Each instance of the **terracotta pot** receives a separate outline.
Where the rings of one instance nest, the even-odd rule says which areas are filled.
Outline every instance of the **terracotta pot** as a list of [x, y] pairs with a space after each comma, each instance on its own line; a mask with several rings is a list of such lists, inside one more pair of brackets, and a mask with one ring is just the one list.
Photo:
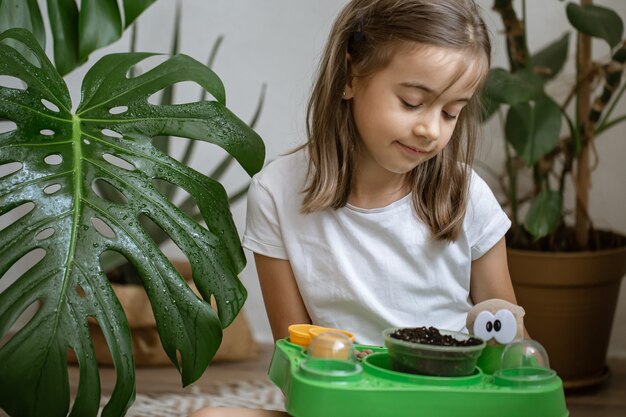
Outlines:
[[531, 337], [541, 343], [547, 350], [551, 366], [563, 380], [565, 389], [588, 387], [601, 383], [608, 375], [606, 357], [621, 279], [626, 273], [626, 247], [602, 251], [570, 253], [553, 253], [508, 249], [508, 263], [518, 302], [526, 310], [525, 325]]

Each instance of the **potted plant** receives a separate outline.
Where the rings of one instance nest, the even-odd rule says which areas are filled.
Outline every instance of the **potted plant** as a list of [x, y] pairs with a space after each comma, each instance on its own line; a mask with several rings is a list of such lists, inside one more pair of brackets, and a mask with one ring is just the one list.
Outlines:
[[[40, 260], [0, 294], [0, 338], [4, 336], [18, 317], [32, 304], [37, 311], [29, 322], [0, 346], [0, 407], [11, 415], [66, 416], [70, 410], [66, 351], [73, 350], [79, 360], [80, 380], [71, 414], [83, 416], [97, 415], [100, 397], [99, 376], [87, 324], [91, 318], [98, 323], [108, 344], [116, 371], [116, 386], [101, 415], [122, 416], [134, 399], [134, 364], [127, 321], [100, 263], [104, 251], [119, 252], [135, 267], [149, 296], [164, 350], [181, 373], [184, 386], [199, 378], [219, 346], [223, 328], [229, 325], [241, 309], [247, 293], [237, 278], [245, 263], [223, 186], [159, 151], [152, 143], [153, 137], [170, 135], [211, 142], [227, 150], [251, 176], [261, 168], [265, 154], [262, 141], [255, 132], [226, 108], [222, 82], [209, 68], [187, 56], [176, 55], [144, 74], [127, 78], [129, 69], [152, 54], [136, 53], [106, 55], [93, 65], [83, 80], [81, 102], [74, 112], [65, 83], [31, 33], [23, 29], [11, 29], [0, 33], [0, 75], [18, 78], [28, 87], [24, 89], [0, 86], [0, 119], [10, 119], [15, 129], [0, 133], [0, 164], [6, 171], [0, 179], [0, 215], [22, 208], [22, 215], [0, 233], [0, 276], [26, 255], [36, 253]], [[144, 229], [139, 218], [145, 217], [169, 235], [190, 261], [194, 284], [202, 297], [196, 296]], [[216, 100], [177, 105], [154, 105], [147, 102], [149, 96], [175, 83], [192, 80], [210, 93]], [[207, 226], [201, 225], [170, 202], [154, 185], [156, 179], [178, 185], [193, 197]], [[103, 184], [124, 201], [111, 200], [95, 191], [95, 183]], [[212, 296], [217, 303], [217, 313], [208, 302]]]
[[[566, 34], [532, 55], [528, 49], [528, 32], [524, 21], [518, 18], [511, 0], [494, 0], [494, 7], [504, 22], [509, 69], [492, 68], [486, 88], [486, 119], [496, 112], [500, 116], [506, 152], [505, 168], [500, 182], [512, 223], [507, 239], [509, 266], [518, 301], [526, 310], [526, 324], [530, 334], [547, 348], [553, 367], [563, 379], [566, 388], [589, 386], [603, 381], [607, 374], [606, 355], [620, 283], [626, 271], [626, 237], [617, 232], [596, 229], [589, 213], [589, 191], [594, 162], [594, 143], [602, 134], [626, 120], [625, 116], [615, 116], [613, 112], [625, 89], [622, 78], [626, 52], [622, 20], [613, 10], [592, 4], [591, 0], [564, 4], [563, 9], [573, 30], [573, 35]], [[562, 70], [569, 55], [570, 36], [575, 36], [576, 76], [569, 95], [563, 97], [551, 96], [546, 87]], [[591, 52], [591, 38], [603, 39], [611, 52], [606, 62], [594, 62]], [[572, 204], [565, 200], [571, 194]]]

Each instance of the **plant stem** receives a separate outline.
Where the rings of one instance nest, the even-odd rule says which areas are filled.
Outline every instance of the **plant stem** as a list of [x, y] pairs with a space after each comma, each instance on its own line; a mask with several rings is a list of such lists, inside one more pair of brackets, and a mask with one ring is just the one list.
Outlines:
[[[526, 68], [529, 64], [529, 54], [526, 39], [526, 33], [524, 28], [525, 22], [520, 21], [517, 16], [511, 0], [494, 0], [493, 10], [499, 13], [505, 28], [506, 38], [507, 54], [510, 66], [510, 72], [514, 72], [519, 69]], [[513, 233], [512, 240], [514, 242], [523, 238], [522, 228], [519, 221], [518, 214], [517, 176], [518, 170], [517, 161], [513, 159], [509, 147], [505, 134], [503, 132], [503, 137], [505, 142], [506, 160], [505, 164], [510, 183], [507, 191], [507, 195], [511, 204], [511, 217]], [[499, 113], [501, 126], [505, 126], [501, 113]], [[523, 7], [523, 12], [525, 15], [526, 5], [524, 2]]]
[[493, 9], [500, 14], [503, 23], [505, 27], [507, 50], [511, 72], [523, 68], [527, 67], [529, 53], [526, 44], [525, 33], [523, 23], [518, 19], [512, 4], [512, 0], [494, 0], [494, 4]]
[[594, 79], [600, 72], [602, 67], [598, 65], [594, 66], [590, 65], [587, 73], [582, 75], [583, 76], [578, 75], [577, 78], [576, 83], [571, 89], [569, 94], [561, 106], [562, 110], [566, 110], [570, 103], [572, 99], [577, 98], [577, 93], [579, 90], [580, 86], [583, 82], [587, 81], [591, 84]]
[[[584, 34], [579, 31], [577, 46], [577, 75], [584, 77], [580, 82], [577, 98], [578, 103], [577, 110], [578, 120], [581, 132], [581, 149], [578, 158], [576, 177], [576, 220], [575, 227], [576, 241], [579, 248], [586, 248], [589, 240], [589, 232], [590, 224], [588, 214], [590, 179], [589, 155], [591, 143], [593, 140], [593, 130], [590, 125], [588, 118], [590, 112], [591, 96], [591, 80], [584, 75], [590, 73], [591, 65], [592, 49], [590, 36]], [[581, 6], [584, 7], [592, 4], [592, 0], [581, 0]]]
[[619, 88], [624, 70], [626, 59], [626, 41], [624, 41], [621, 46], [613, 55], [610, 62], [607, 66], [605, 76], [605, 82], [602, 94], [598, 97], [594, 103], [590, 120], [595, 124], [599, 119], [600, 130], [610, 117], [615, 108], [616, 104], [620, 101], [626, 87], [626, 83], [623, 84], [615, 98], [612, 102], [603, 118], [600, 120], [601, 113], [611, 100], [614, 92]]
[[522, 50], [525, 55], [524, 61], [526, 68], [532, 71], [533, 70], [533, 66], [528, 46], [527, 23], [527, 9], [526, 0], [522, 0], [522, 28], [523, 32], [522, 36], [523, 48]]
[[513, 161], [509, 147], [508, 141], [506, 139], [506, 133], [504, 128], [505, 124], [504, 118], [501, 111], [499, 109], [497, 112], [500, 125], [502, 129], [502, 135], [504, 143], [505, 153], [506, 158], [505, 165], [509, 179], [508, 189], [504, 190], [508, 197], [511, 207], [511, 218], [514, 235], [513, 239], [516, 240], [517, 232], [519, 227], [518, 212], [517, 183], [517, 168], [513, 166]]
[[620, 123], [626, 120], [626, 115], [622, 115], [622, 116], [616, 118], [608, 122], [606, 122], [595, 131], [595, 135], [598, 136], [602, 133], [615, 125]]
[[617, 104], [620, 100], [626, 89], [626, 83], [624, 83], [620, 89], [614, 100], [611, 104], [605, 115], [599, 124], [598, 130], [604, 130], [604, 125], [608, 123], [607, 121], [612, 114]]

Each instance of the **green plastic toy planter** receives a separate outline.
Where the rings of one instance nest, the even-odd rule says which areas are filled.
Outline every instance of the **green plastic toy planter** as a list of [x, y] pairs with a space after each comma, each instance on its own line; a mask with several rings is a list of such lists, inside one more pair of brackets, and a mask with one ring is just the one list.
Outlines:
[[483, 373], [478, 366], [471, 375], [459, 377], [436, 377], [397, 372], [391, 369], [386, 348], [355, 345], [356, 350], [370, 349], [376, 352], [365, 357], [362, 362], [349, 364], [344, 361], [323, 360], [315, 361], [307, 357], [304, 347], [290, 343], [288, 339], [277, 340], [268, 376], [283, 391], [287, 413], [295, 417], [459, 417], [567, 417], [569, 413], [566, 407], [562, 382], [553, 370], [542, 368], [525, 368], [504, 373], [499, 372], [494, 376]]

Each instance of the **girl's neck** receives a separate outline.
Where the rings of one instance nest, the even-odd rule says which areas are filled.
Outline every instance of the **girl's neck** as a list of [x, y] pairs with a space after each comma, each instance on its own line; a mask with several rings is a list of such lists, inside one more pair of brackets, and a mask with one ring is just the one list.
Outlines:
[[409, 194], [410, 188], [405, 174], [396, 174], [389, 172], [382, 172], [375, 170], [356, 169], [354, 174], [350, 192], [348, 199], [348, 203], [356, 207], [368, 209], [385, 207]]

